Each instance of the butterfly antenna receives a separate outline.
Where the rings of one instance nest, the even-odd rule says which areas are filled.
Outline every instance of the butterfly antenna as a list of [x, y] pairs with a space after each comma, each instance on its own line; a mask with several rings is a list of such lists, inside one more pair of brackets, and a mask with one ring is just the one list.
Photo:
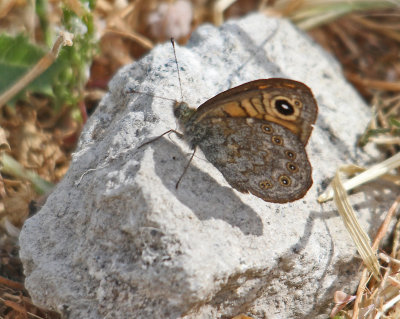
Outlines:
[[171, 38], [170, 40], [172, 44], [174, 56], [175, 58], [175, 62], [177, 70], [178, 77], [180, 89], [181, 95], [181, 101], [183, 101], [183, 92], [182, 87], [180, 74], [179, 67], [177, 59], [175, 46], [175, 42], [174, 38]]
[[175, 102], [177, 101], [174, 99], [161, 96], [156, 95], [148, 92], [145, 92], [133, 89], [129, 89], [129, 92], [127, 93], [136, 93], [149, 96], [152, 97], [158, 98], [166, 100], [169, 100]]

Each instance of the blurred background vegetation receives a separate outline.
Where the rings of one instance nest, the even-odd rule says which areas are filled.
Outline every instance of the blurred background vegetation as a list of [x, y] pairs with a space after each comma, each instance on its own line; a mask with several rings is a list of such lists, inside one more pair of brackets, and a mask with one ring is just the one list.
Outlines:
[[[39, 209], [54, 185], [64, 176], [83, 125], [107, 90], [107, 83], [120, 67], [139, 59], [156, 45], [173, 37], [183, 45], [197, 26], [206, 22], [218, 25], [231, 18], [237, 18], [256, 11], [263, 14], [288, 18], [338, 59], [348, 80], [354, 85], [372, 108], [374, 116], [360, 141], [360, 147], [368, 143], [375, 143], [387, 157], [398, 152], [400, 140], [400, 0], [236, 0], [131, 0], [36, 0], [0, 0], [0, 234], [0, 318], [58, 318], [58, 314], [34, 306], [23, 286], [24, 278], [18, 255], [18, 235], [25, 219]], [[389, 318], [396, 318], [398, 311], [394, 304]], [[344, 318], [351, 315], [351, 304], [348, 311], [339, 313]]]

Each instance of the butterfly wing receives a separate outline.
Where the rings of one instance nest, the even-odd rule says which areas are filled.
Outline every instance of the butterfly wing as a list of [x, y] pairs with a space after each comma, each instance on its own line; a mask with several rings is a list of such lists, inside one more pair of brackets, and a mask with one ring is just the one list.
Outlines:
[[[206, 138], [202, 138], [198, 141], [198, 145], [202, 150], [208, 160], [219, 169], [229, 184], [237, 190], [245, 193], [249, 192], [266, 201], [281, 203], [290, 202], [303, 197], [312, 185], [311, 167], [303, 145], [296, 135], [289, 130], [275, 123], [251, 118], [231, 118], [208, 118], [203, 120], [199, 128]], [[197, 134], [196, 127], [188, 134]]]
[[194, 125], [202, 121], [206, 118], [221, 117], [248, 117], [262, 119], [282, 125], [291, 131], [306, 145], [312, 130], [312, 124], [316, 121], [318, 110], [318, 106], [310, 89], [304, 84], [300, 82], [288, 79], [276, 78], [271, 78], [252, 81], [230, 89], [221, 93], [210, 99], [198, 107], [194, 115], [191, 117], [189, 125]]

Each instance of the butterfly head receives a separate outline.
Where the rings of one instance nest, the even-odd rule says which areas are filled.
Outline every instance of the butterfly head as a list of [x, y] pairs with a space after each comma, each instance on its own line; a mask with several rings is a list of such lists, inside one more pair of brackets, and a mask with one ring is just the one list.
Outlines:
[[192, 116], [195, 112], [195, 109], [190, 108], [188, 104], [184, 102], [180, 102], [176, 101], [174, 105], [174, 114], [177, 119], [178, 119], [179, 123], [187, 123]]

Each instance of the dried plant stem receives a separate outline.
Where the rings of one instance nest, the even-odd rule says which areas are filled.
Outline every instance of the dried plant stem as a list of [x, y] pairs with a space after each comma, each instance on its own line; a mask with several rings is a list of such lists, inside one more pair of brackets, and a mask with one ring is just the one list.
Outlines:
[[348, 72], [346, 72], [346, 77], [353, 82], [368, 88], [373, 89], [377, 89], [385, 91], [389, 91], [398, 92], [400, 91], [400, 82], [390, 82], [382, 80], [367, 79], [367, 78], [359, 76], [359, 75], [354, 73]]
[[[376, 250], [387, 231], [388, 226], [390, 222], [397, 210], [400, 203], [400, 196], [398, 196], [388, 211], [388, 212], [378, 231], [376, 236], [372, 245], [372, 250]], [[363, 271], [359, 285], [357, 290], [357, 294], [354, 306], [352, 319], [357, 319], [359, 312], [359, 306], [369, 277], [367, 267]], [[395, 299], [400, 296], [393, 298], [389, 303], [384, 306], [385, 311], [390, 308], [388, 305], [392, 305], [393, 302], [398, 302], [399, 300]], [[389, 270], [386, 274], [387, 275], [389, 274]], [[380, 312], [376, 315], [378, 316]]]
[[[374, 291], [371, 296], [370, 300], [375, 300], [377, 299], [379, 295], [381, 295], [386, 286], [389, 275], [391, 273], [391, 269], [389, 267], [385, 273], [383, 278], [379, 285]], [[381, 310], [378, 310], [377, 307], [375, 308], [377, 312], [376, 313], [374, 318], [377, 319], [384, 313], [385, 306], [384, 304], [381, 308]]]
[[371, 249], [370, 239], [359, 223], [356, 217], [353, 209], [349, 202], [347, 194], [340, 180], [339, 172], [338, 170], [332, 182], [332, 186], [334, 193], [334, 201], [337, 207], [339, 213], [344, 223], [346, 228], [353, 240], [361, 257], [362, 257], [364, 263], [368, 269], [374, 276], [377, 281], [380, 281], [379, 264], [375, 253], [376, 249]]
[[125, 32], [117, 30], [111, 29], [107, 29], [106, 28], [105, 33], [111, 33], [127, 38], [131, 39], [142, 46], [144, 48], [148, 50], [151, 50], [154, 46], [154, 45], [151, 40], [140, 34], [133, 31]]
[[359, 285], [357, 290], [356, 297], [355, 301], [354, 306], [353, 312], [352, 319], [358, 319], [359, 312], [359, 308], [364, 291], [369, 278], [368, 269], [366, 268], [365, 267], [362, 273]]
[[13, 289], [17, 289], [21, 290], [24, 289], [24, 285], [20, 283], [13, 281], [2, 276], [0, 276], [0, 284], [4, 285]]
[[393, 245], [391, 255], [392, 258], [396, 258], [397, 257], [397, 253], [400, 241], [400, 220], [397, 221], [394, 232]]
[[364, 25], [364, 26], [381, 34], [389, 37], [396, 41], [400, 42], [400, 33], [396, 30], [391, 30], [387, 27], [385, 27], [380, 24], [367, 19], [363, 17], [356, 15], [354, 15], [350, 17], [350, 19], [359, 24]]
[[[354, 188], [377, 178], [383, 175], [389, 173], [393, 169], [400, 166], [400, 153], [397, 154], [382, 162], [373, 166], [367, 170], [360, 174], [342, 183], [346, 191], [350, 190]], [[320, 203], [325, 202], [333, 198], [333, 192], [332, 188], [328, 188], [325, 192], [318, 197], [318, 200]]]
[[213, 10], [213, 21], [216, 26], [217, 24], [217, 26], [222, 24], [224, 19], [223, 16], [224, 11], [232, 5], [237, 0], [218, 0], [214, 3]]
[[375, 251], [377, 249], [381, 241], [385, 235], [387, 231], [389, 224], [397, 210], [400, 203], [400, 196], [398, 196], [388, 211], [388, 212], [378, 231], [374, 241], [372, 245], [372, 247]]

